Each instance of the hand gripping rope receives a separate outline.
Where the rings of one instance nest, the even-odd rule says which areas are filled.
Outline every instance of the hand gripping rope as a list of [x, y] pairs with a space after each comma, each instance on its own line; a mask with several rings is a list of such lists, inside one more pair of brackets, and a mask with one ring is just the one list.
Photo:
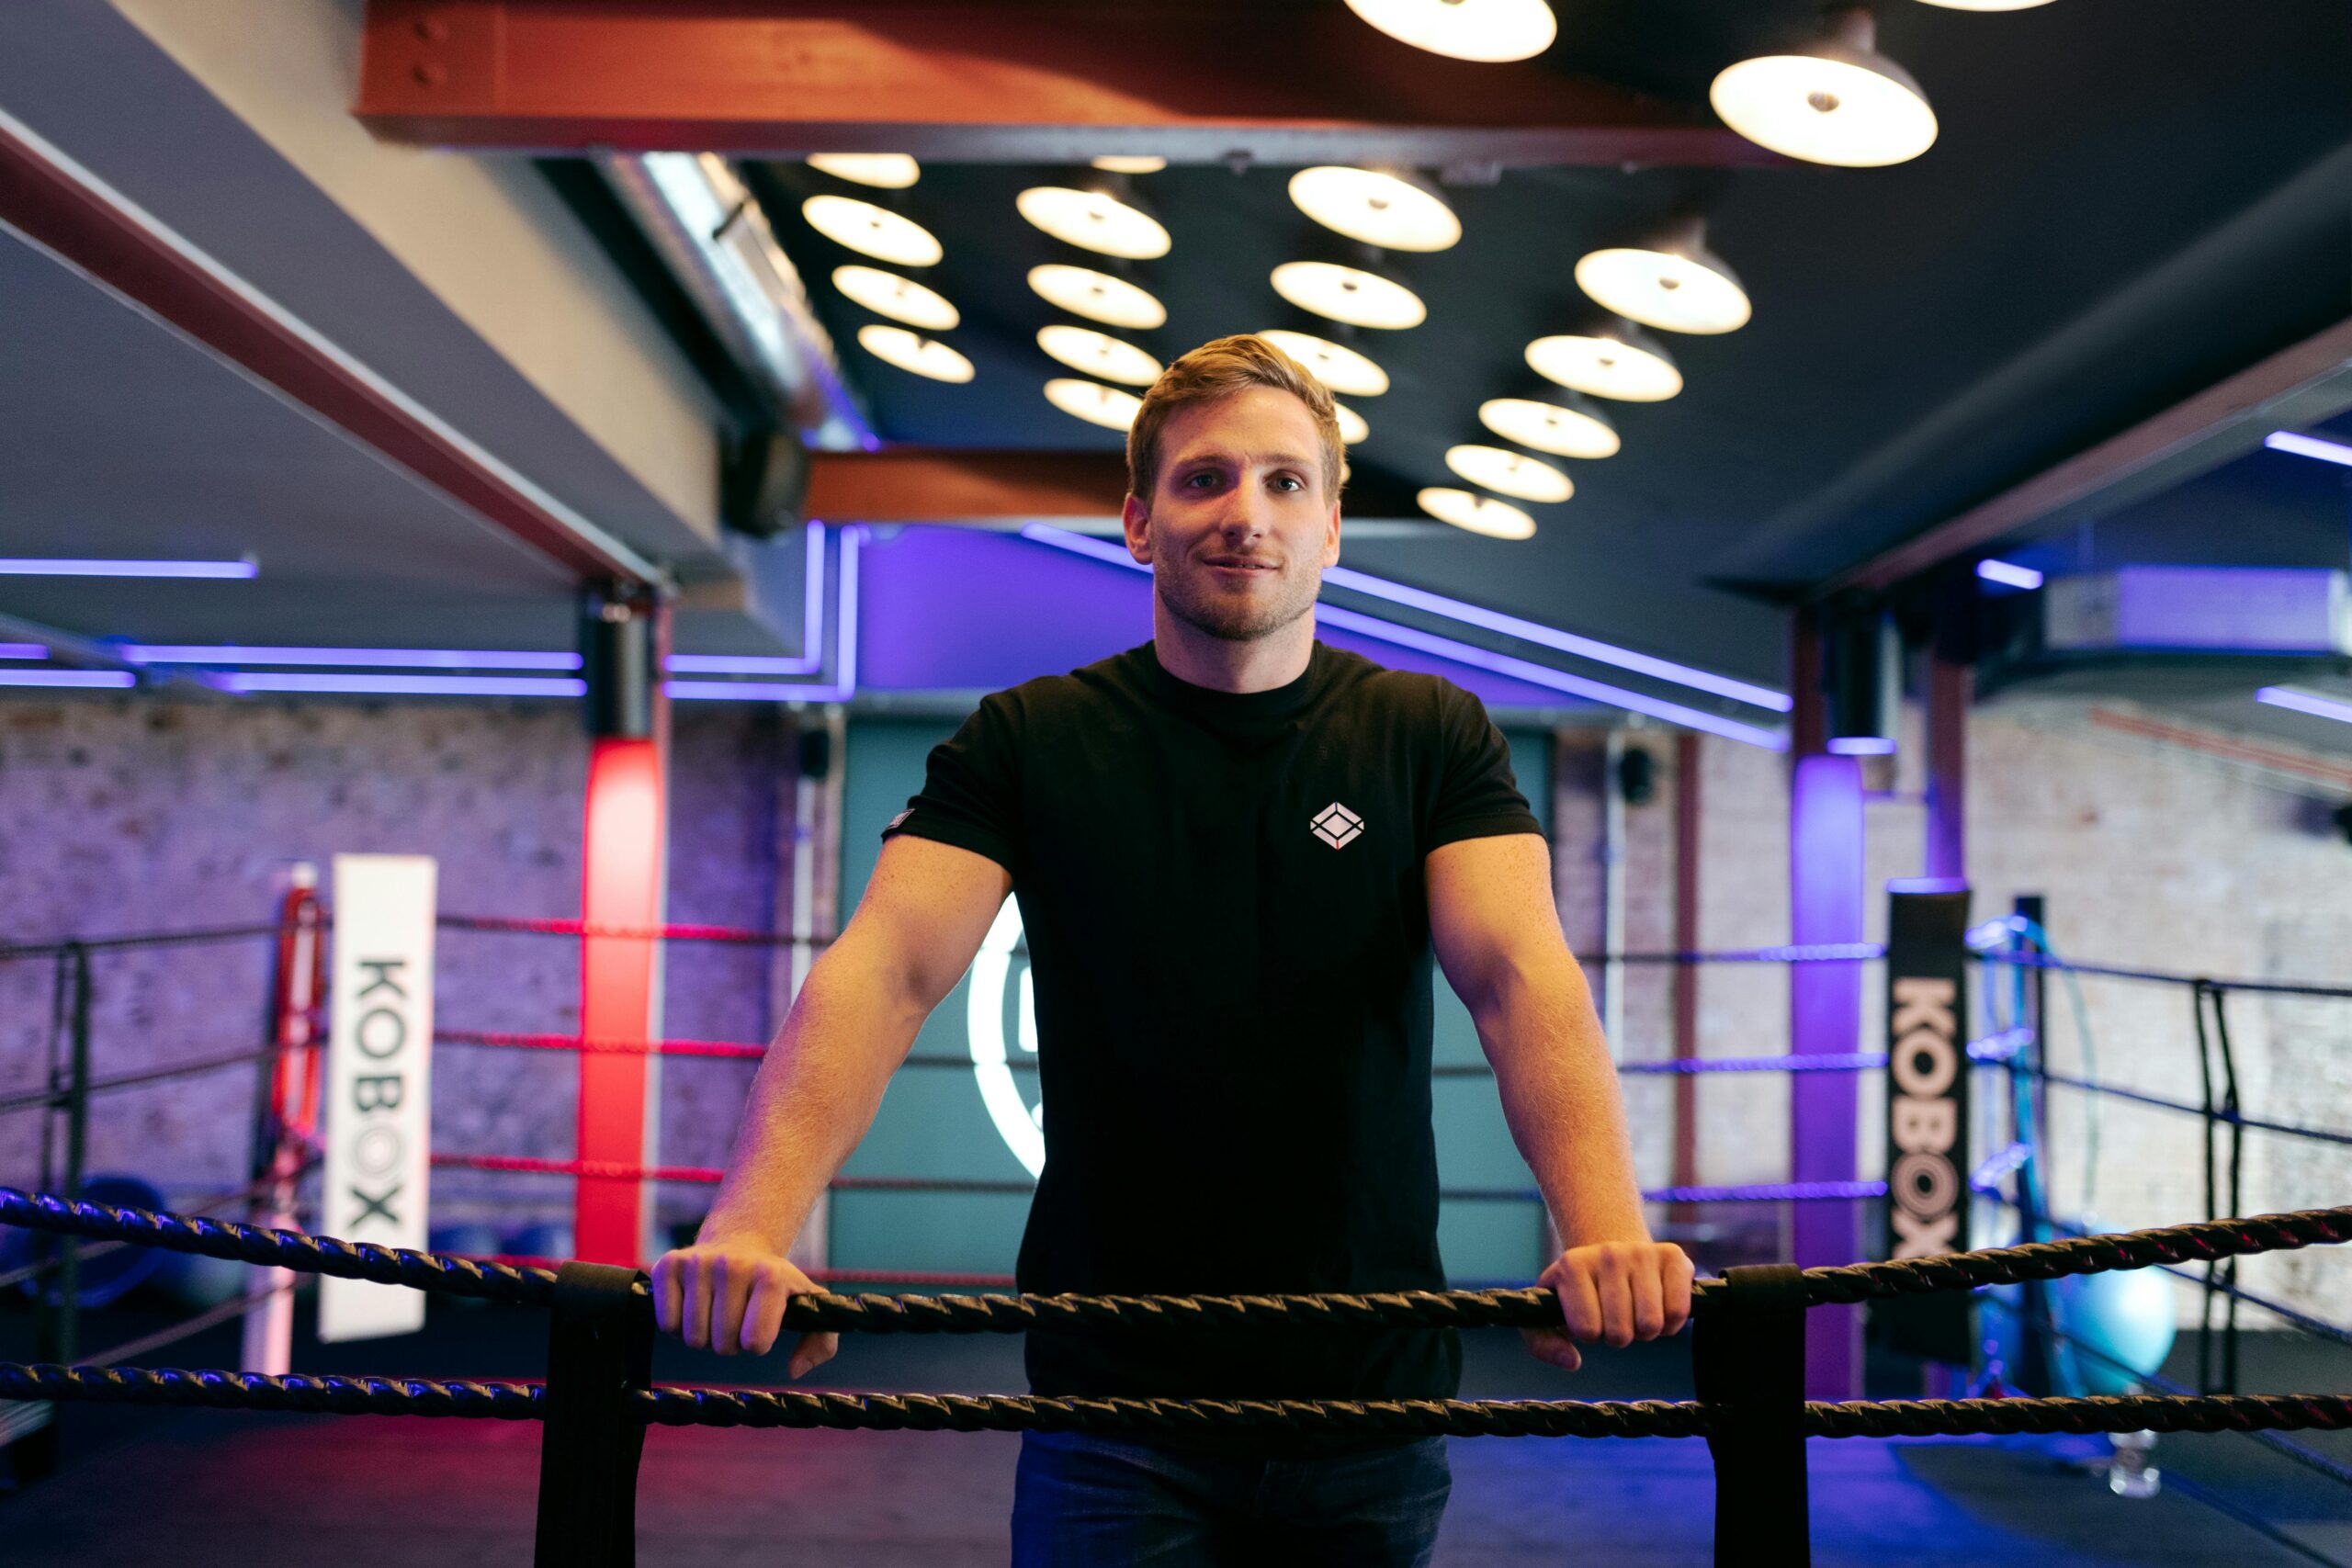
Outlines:
[[[634, 1489], [645, 1427], [650, 1424], [965, 1431], [1046, 1429], [1156, 1434], [1215, 1429], [1424, 1436], [1706, 1437], [1716, 1462], [1718, 1564], [1807, 1562], [1804, 1437], [2352, 1428], [2352, 1395], [2295, 1395], [1805, 1403], [1802, 1398], [1804, 1308], [2154, 1265], [2170, 1265], [2352, 1240], [2352, 1206], [1928, 1258], [1801, 1270], [1784, 1265], [1738, 1270], [1696, 1289], [1697, 1402], [1207, 1400], [862, 1394], [649, 1386], [653, 1326], [648, 1281], [639, 1271], [571, 1263], [553, 1271], [373, 1247], [213, 1220], [91, 1204], [0, 1187], [0, 1223], [551, 1309], [549, 1374], [545, 1385], [0, 1364], [0, 1397], [318, 1412], [539, 1420], [544, 1423], [538, 1562], [616, 1568], [634, 1562]], [[1532, 1325], [1556, 1324], [1558, 1308], [1548, 1291], [1506, 1290], [1283, 1296], [802, 1296], [790, 1303], [786, 1328], [891, 1332], [1017, 1332], [1034, 1328], [1222, 1331], [1265, 1324]]]

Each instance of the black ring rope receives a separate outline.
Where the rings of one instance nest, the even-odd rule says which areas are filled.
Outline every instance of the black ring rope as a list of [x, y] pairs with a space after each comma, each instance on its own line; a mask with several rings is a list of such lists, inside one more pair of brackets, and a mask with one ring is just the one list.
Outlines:
[[[1308, 1434], [1688, 1438], [1707, 1436], [1714, 1428], [1711, 1408], [1698, 1402], [1491, 1400], [1204, 1400], [839, 1393], [660, 1386], [635, 1393], [637, 1419], [650, 1425], [888, 1430], [1052, 1430], [1178, 1433], [1239, 1429]], [[543, 1385], [518, 1382], [0, 1364], [0, 1397], [232, 1409], [523, 1420], [544, 1417]], [[2294, 1430], [2352, 1429], [2352, 1396], [2302, 1394], [1815, 1402], [1804, 1405], [1805, 1432], [1829, 1438]]]
[[[1328, 1326], [1544, 1326], [1557, 1324], [1559, 1308], [1551, 1291], [1532, 1287], [1513, 1290], [1273, 1295], [795, 1296], [784, 1322], [792, 1331], [1007, 1332], [1108, 1325], [1236, 1325], [1248, 1323]], [[340, 1240], [212, 1219], [109, 1206], [0, 1187], [0, 1224], [159, 1247], [164, 1249], [517, 1304], [546, 1305], [554, 1298], [554, 1271]], [[1906, 1259], [1811, 1269], [1804, 1272], [1807, 1304], [1845, 1303], [2157, 1265], [2172, 1265], [2352, 1240], [2352, 1205]]]

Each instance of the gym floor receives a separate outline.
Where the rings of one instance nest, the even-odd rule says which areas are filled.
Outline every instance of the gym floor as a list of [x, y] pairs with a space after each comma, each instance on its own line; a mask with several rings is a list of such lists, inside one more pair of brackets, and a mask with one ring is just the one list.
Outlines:
[[[59, 1471], [0, 1500], [0, 1532], [10, 1568], [101, 1568], [166, 1562], [191, 1568], [324, 1559], [353, 1568], [429, 1562], [451, 1568], [526, 1561], [533, 1529], [539, 1431], [534, 1423], [269, 1416], [62, 1406]], [[2167, 1486], [2150, 1501], [2118, 1499], [2085, 1466], [2105, 1450], [2091, 1439], [1979, 1439], [1890, 1443], [1816, 1440], [1810, 1457], [1815, 1563], [1939, 1568], [1996, 1562], [2067, 1568], [2111, 1564], [2291, 1564], [2352, 1559], [2352, 1495], [2235, 1437], [2165, 1438], [2154, 1451]], [[1017, 1437], [1009, 1434], [851, 1433], [656, 1428], [650, 1436], [639, 1489], [639, 1558], [650, 1565], [847, 1564], [951, 1568], [1002, 1562]], [[1456, 1568], [1584, 1562], [1639, 1568], [1708, 1562], [1713, 1529], [1712, 1474], [1704, 1444], [1668, 1440], [1455, 1439], [1455, 1488], [1437, 1560]], [[533, 1378], [542, 1371], [538, 1314], [437, 1303], [425, 1333], [402, 1340], [333, 1347], [298, 1341], [295, 1365], [307, 1371]], [[1596, 1355], [1574, 1380], [1527, 1360], [1511, 1334], [1465, 1336], [1465, 1394], [1474, 1397], [1688, 1397], [1687, 1356], [1676, 1344]], [[1018, 1339], [1008, 1337], [853, 1338], [812, 1386], [978, 1393], [1022, 1389]], [[2256, 1336], [2247, 1348], [2248, 1387], [2340, 1387], [2337, 1359]], [[755, 1382], [754, 1364], [663, 1346], [655, 1377], [668, 1382]], [[141, 1360], [153, 1365], [215, 1366], [235, 1359], [231, 1325]], [[118, 1308], [85, 1325], [87, 1344], [109, 1344], [166, 1320]], [[2278, 1521], [2290, 1546], [2189, 1496], [2193, 1487]], [[0, 1348], [17, 1358], [29, 1315], [0, 1317]], [[2352, 1448], [2324, 1436], [2305, 1440], [2351, 1461]]]

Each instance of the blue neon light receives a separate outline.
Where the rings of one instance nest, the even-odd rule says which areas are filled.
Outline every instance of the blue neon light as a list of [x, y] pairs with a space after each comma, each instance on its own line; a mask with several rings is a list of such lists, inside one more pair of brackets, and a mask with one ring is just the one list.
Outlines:
[[2332, 700], [2290, 688], [2273, 686], [2259, 689], [2255, 694], [2256, 701], [2266, 705], [2345, 723], [2352, 723], [2352, 703]]
[[0, 643], [0, 660], [32, 660], [45, 658], [48, 650], [45, 645], [35, 643]]
[[2032, 590], [2041, 587], [2045, 575], [2032, 569], [2000, 560], [1987, 558], [1979, 562], [1976, 569], [1977, 575], [1984, 581], [2022, 590]]
[[238, 694], [395, 694], [578, 698], [585, 694], [585, 681], [573, 677], [493, 676], [295, 672], [227, 672], [209, 678], [219, 689]]
[[137, 676], [127, 671], [44, 670], [0, 671], [0, 687], [102, 688], [119, 689], [136, 685]]
[[366, 668], [435, 670], [505, 670], [574, 671], [582, 665], [578, 653], [531, 650], [490, 650], [229, 645], [125, 645], [117, 649], [128, 661], [143, 664], [234, 665], [334, 665]]
[[251, 560], [194, 560], [0, 558], [0, 576], [26, 576], [177, 579], [251, 579], [257, 574], [257, 566]]
[[2352, 466], [2352, 446], [2286, 431], [2277, 431], [2265, 437], [2264, 446], [2268, 448], [2340, 465]]
[[1846, 756], [1892, 755], [1898, 748], [1893, 738], [1851, 736], [1831, 738], [1826, 743], [1826, 750], [1831, 754]]

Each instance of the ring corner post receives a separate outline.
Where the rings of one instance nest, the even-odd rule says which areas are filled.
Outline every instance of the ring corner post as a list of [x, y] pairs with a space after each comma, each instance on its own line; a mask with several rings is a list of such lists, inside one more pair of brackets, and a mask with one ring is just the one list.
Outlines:
[[[582, 844], [582, 919], [592, 930], [582, 938], [580, 1032], [585, 1039], [642, 1043], [660, 1037], [662, 1003], [662, 943], [645, 935], [594, 935], [595, 928], [653, 929], [665, 919], [670, 713], [663, 682], [670, 620], [668, 604], [650, 590], [616, 585], [582, 594], [581, 622], [585, 717], [591, 739]], [[632, 1174], [576, 1177], [574, 1247], [582, 1258], [634, 1266], [649, 1254], [653, 1213], [651, 1188], [640, 1172], [658, 1163], [660, 1061], [649, 1052], [620, 1050], [581, 1054], [577, 1158], [625, 1168]]]
[[1804, 1271], [1793, 1264], [1734, 1268], [1696, 1302], [1692, 1359], [1697, 1394], [1712, 1419], [1707, 1443], [1716, 1473], [1715, 1568], [1749, 1568], [1763, 1562], [1778, 1568], [1808, 1568], [1811, 1562], [1805, 1438], [1808, 1318]]
[[655, 1325], [643, 1273], [634, 1269], [571, 1261], [560, 1269], [550, 1318], [534, 1568], [632, 1568], [635, 1561], [635, 1495], [646, 1429], [635, 1407], [636, 1393], [651, 1386], [651, 1359]]

